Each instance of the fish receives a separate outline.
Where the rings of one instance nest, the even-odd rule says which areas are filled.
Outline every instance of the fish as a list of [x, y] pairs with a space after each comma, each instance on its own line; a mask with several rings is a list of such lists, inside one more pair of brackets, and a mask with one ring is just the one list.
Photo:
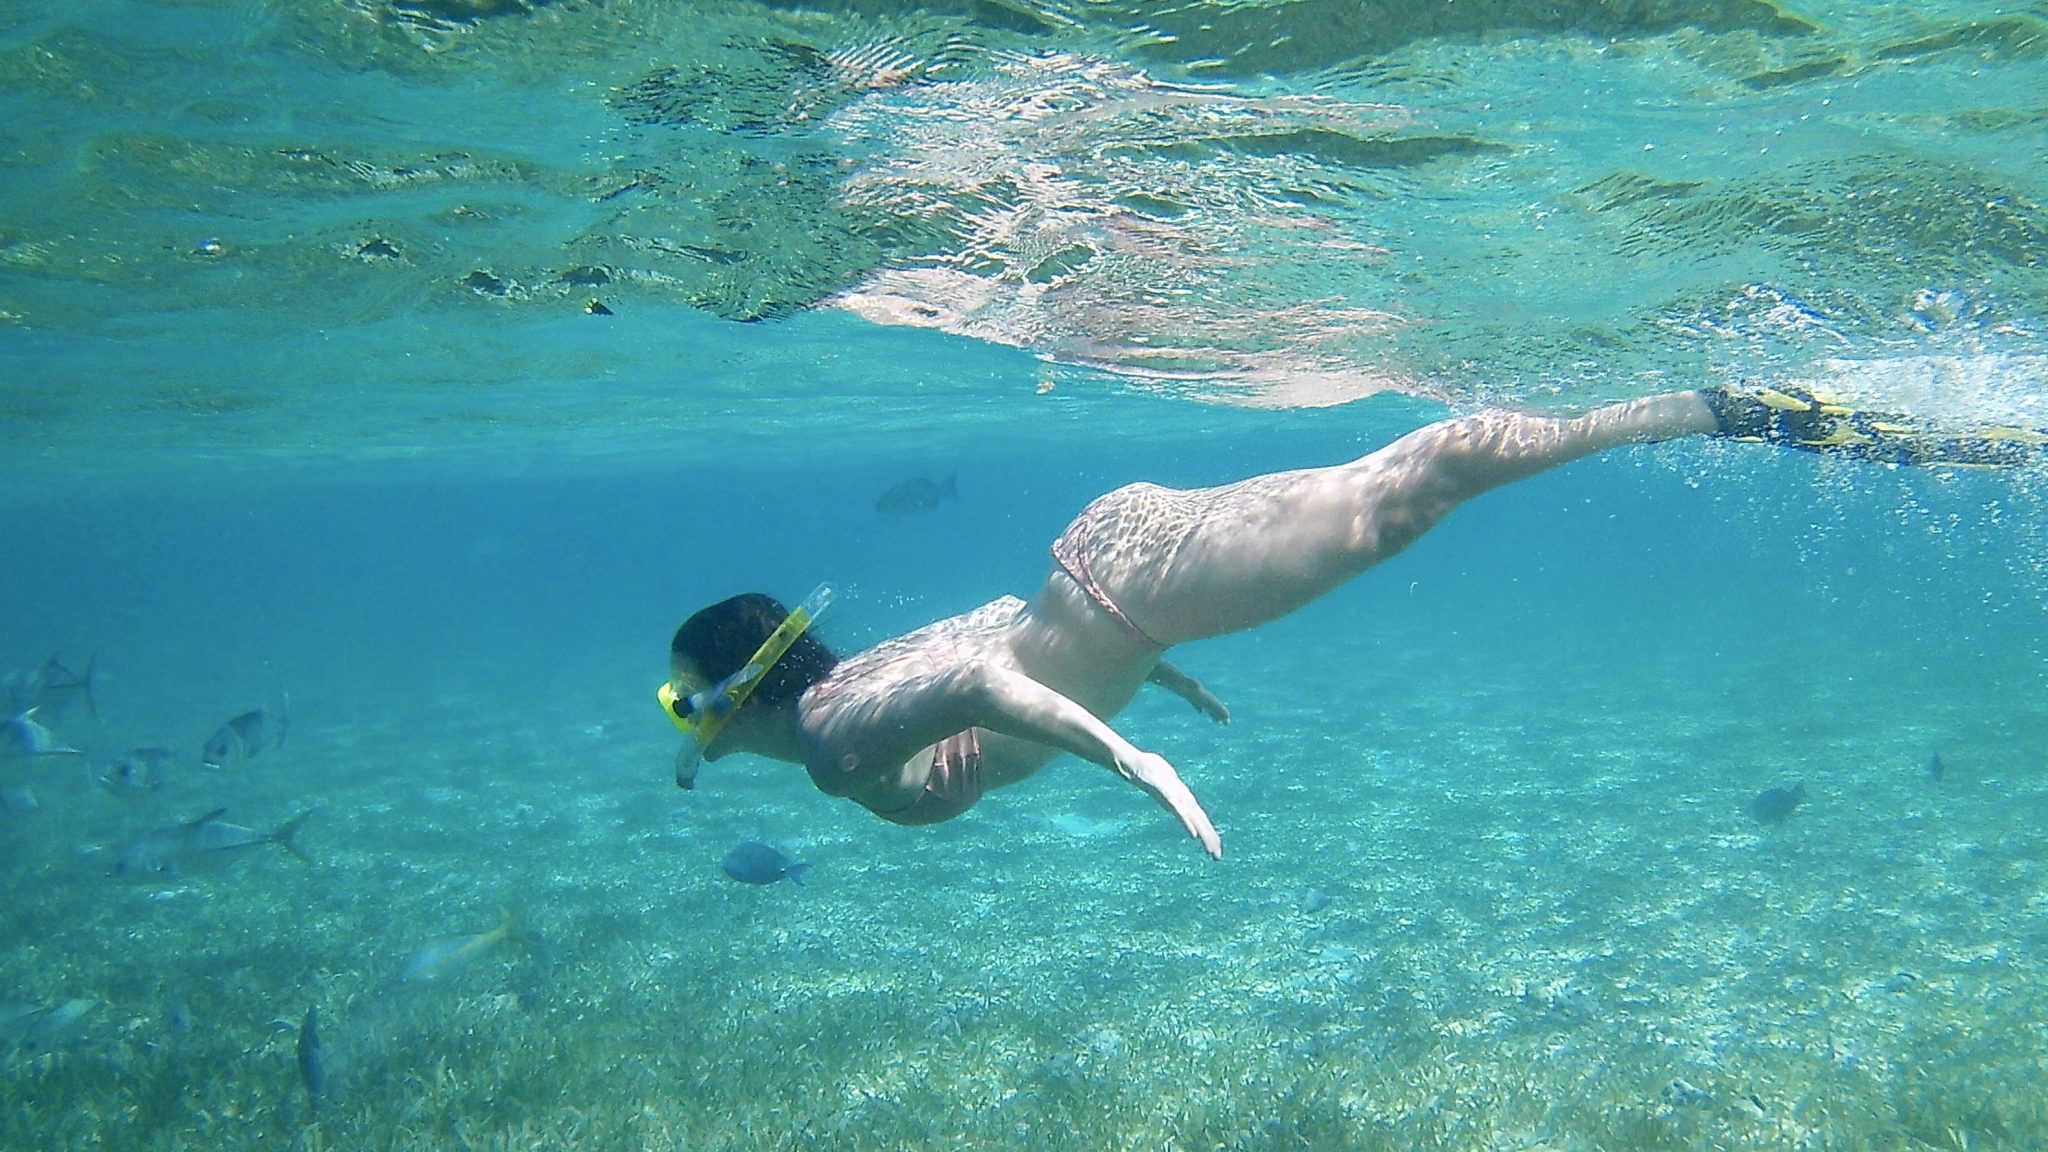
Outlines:
[[53, 654], [34, 677], [34, 705], [55, 717], [62, 717], [77, 700], [83, 700], [91, 717], [96, 721], [99, 717], [93, 688], [100, 678], [96, 670], [96, 655], [90, 658], [83, 675], [65, 667]]
[[515, 916], [508, 914], [497, 927], [487, 932], [448, 936], [422, 947], [406, 959], [397, 975], [397, 983], [415, 985], [435, 982], [462, 968], [497, 944], [508, 941], [521, 945], [538, 958], [542, 957], [538, 938], [520, 927]]
[[61, 1046], [77, 1038], [83, 1031], [82, 1021], [98, 1007], [98, 1001], [87, 998], [74, 998], [48, 1005], [16, 1005], [0, 1006], [0, 1045], [25, 1051], [44, 1051]]
[[312, 810], [303, 811], [267, 833], [225, 821], [224, 806], [185, 823], [154, 829], [121, 846], [116, 852], [113, 875], [124, 878], [171, 878], [181, 873], [225, 865], [252, 849], [274, 844], [309, 865], [312, 861], [292, 839]]
[[32, 670], [16, 669], [0, 679], [0, 708], [11, 714], [33, 708], [40, 708], [53, 718], [60, 717], [82, 698], [94, 720], [99, 719], [93, 687], [101, 680], [96, 670], [96, 657], [90, 661], [83, 675], [72, 671], [53, 655], [40, 667]]
[[302, 1080], [307, 1092], [311, 1110], [317, 1112], [326, 1095], [327, 1081], [324, 1057], [324, 1047], [317, 1032], [317, 1007], [310, 1004], [297, 1034], [296, 1049], [297, 1061]]
[[26, 784], [0, 786], [0, 810], [18, 814], [35, 811], [41, 806], [33, 786]]
[[61, 743], [53, 733], [35, 718], [38, 708], [31, 707], [0, 723], [0, 757], [28, 757], [82, 754], [79, 749]]
[[288, 725], [288, 715], [284, 709], [274, 713], [266, 708], [257, 708], [240, 714], [223, 723], [204, 744], [200, 756], [201, 765], [216, 770], [241, 764], [281, 745], [285, 737]]
[[189, 1032], [192, 1025], [192, 1018], [189, 1008], [181, 996], [173, 994], [164, 1008], [164, 1023], [167, 1031], [173, 1040], [182, 1040]]
[[1803, 781], [1789, 790], [1778, 787], [1767, 788], [1752, 799], [1748, 807], [1749, 814], [1760, 824], [1773, 825], [1784, 822], [1804, 799], [1805, 791]]
[[164, 788], [177, 755], [164, 747], [136, 748], [111, 762], [94, 780], [102, 787], [113, 792], [156, 791]]
[[1941, 781], [1945, 775], [1946, 767], [1942, 757], [1938, 752], [1931, 756], [1926, 768], [1926, 775], [1928, 780], [1935, 782]]
[[1666, 1102], [1676, 1107], [1704, 1107], [1712, 1103], [1712, 1096], [1707, 1092], [1693, 1085], [1682, 1078], [1675, 1078], [1664, 1087], [1661, 1094]]
[[949, 474], [942, 483], [922, 477], [906, 479], [892, 486], [877, 497], [874, 507], [880, 513], [903, 513], [935, 509], [944, 499], [958, 500], [957, 474]]
[[743, 883], [759, 885], [773, 884], [785, 878], [799, 886], [803, 886], [803, 878], [810, 868], [810, 864], [794, 862], [772, 846], [756, 841], [746, 841], [735, 846], [724, 855], [719, 865], [727, 876]]

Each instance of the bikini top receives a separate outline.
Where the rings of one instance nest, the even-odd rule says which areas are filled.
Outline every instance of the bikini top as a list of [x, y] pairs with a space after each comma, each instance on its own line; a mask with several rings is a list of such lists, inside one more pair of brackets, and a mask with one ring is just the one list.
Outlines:
[[[983, 794], [981, 746], [977, 729], [970, 728], [936, 743], [924, 787], [908, 805], [892, 811], [875, 811], [883, 820], [905, 825], [920, 825], [936, 823], [956, 817], [974, 805]], [[828, 795], [842, 796], [847, 794], [843, 784], [843, 773], [836, 779], [812, 766], [809, 770], [813, 783]]]

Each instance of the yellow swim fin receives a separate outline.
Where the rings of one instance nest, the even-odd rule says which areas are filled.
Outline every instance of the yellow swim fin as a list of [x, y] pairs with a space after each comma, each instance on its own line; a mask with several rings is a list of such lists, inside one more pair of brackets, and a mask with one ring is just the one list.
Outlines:
[[1899, 414], [1859, 410], [1837, 397], [1794, 386], [1743, 385], [1709, 388], [1701, 392], [1717, 421], [1716, 436], [1899, 465], [2006, 469], [2027, 466], [2048, 455], [2048, 433], [2003, 425], [1958, 432], [1931, 429]]

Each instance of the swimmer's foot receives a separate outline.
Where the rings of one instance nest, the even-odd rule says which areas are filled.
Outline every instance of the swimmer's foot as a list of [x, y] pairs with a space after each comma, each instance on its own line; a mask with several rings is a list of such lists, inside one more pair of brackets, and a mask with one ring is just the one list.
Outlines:
[[1943, 432], [1916, 425], [1909, 419], [1895, 414], [1854, 409], [1836, 398], [1793, 387], [1744, 386], [1707, 388], [1701, 393], [1717, 422], [1716, 437], [1774, 444], [1805, 450], [1891, 464], [1983, 468], [2016, 468], [2048, 456], [2048, 434], [2015, 427], [1993, 427], [1965, 432]]

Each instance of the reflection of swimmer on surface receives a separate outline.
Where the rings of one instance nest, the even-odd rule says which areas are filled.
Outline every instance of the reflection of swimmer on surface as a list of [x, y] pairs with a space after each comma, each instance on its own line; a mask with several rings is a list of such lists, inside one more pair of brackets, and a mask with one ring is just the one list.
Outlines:
[[662, 701], [687, 738], [676, 779], [688, 787], [699, 761], [744, 751], [805, 766], [821, 791], [853, 800], [893, 823], [924, 824], [956, 817], [989, 789], [1022, 781], [1063, 751], [1111, 770], [1168, 808], [1213, 857], [1222, 852], [1215, 827], [1166, 759], [1136, 747], [1106, 724], [1148, 683], [1161, 685], [1221, 722], [1229, 713], [1199, 683], [1162, 658], [1170, 646], [1251, 628], [1295, 610], [1409, 546], [1459, 504], [1494, 488], [1612, 447], [1698, 436], [1764, 442], [1882, 462], [1968, 466], [2014, 466], [2043, 454], [2043, 436], [2013, 428], [1966, 435], [1936, 434], [1889, 415], [1862, 413], [1798, 389], [1721, 388], [1659, 395], [1607, 406], [1571, 419], [1494, 410], [1430, 424], [1348, 464], [1262, 475], [1214, 488], [1177, 490], [1141, 483], [1117, 489], [1091, 502], [1055, 542], [1046, 579], [1028, 602], [1008, 596], [841, 659], [804, 631], [829, 598], [825, 589], [792, 612], [764, 595], [742, 595], [697, 612], [675, 634]]

